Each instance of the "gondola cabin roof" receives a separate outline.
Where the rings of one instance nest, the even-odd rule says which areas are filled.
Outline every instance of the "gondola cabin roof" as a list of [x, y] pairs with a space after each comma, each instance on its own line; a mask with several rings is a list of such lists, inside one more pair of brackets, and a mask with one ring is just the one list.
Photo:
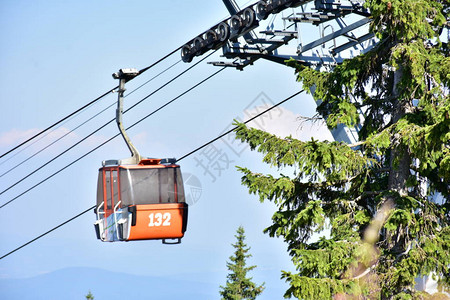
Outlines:
[[160, 159], [150, 158], [146, 158], [148, 159], [143, 159], [138, 163], [140, 164], [125, 164], [120, 160], [106, 160], [102, 162], [102, 166], [105, 167], [117, 167], [129, 169], [150, 168], [158, 168], [175, 167], [179, 167], [179, 165], [175, 164], [176, 160], [177, 159], [171, 158]]

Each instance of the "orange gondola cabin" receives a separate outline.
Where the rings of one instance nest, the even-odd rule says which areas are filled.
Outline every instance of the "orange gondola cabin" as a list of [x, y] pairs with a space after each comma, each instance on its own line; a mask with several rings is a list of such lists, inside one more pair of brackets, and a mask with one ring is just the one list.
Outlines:
[[120, 132], [132, 154], [130, 158], [119, 160], [111, 160], [103, 161], [102, 166], [99, 170], [97, 190], [97, 201], [95, 211], [97, 219], [94, 224], [98, 240], [111, 242], [120, 241], [149, 240], [159, 239], [168, 244], [175, 244], [180, 242], [186, 230], [187, 225], [188, 207], [185, 201], [183, 182], [179, 164], [175, 164], [176, 159], [155, 159], [143, 158], [131, 142], [122, 124], [124, 83], [140, 73], [134, 69], [122, 69], [112, 77], [120, 80], [118, 92], [118, 105], [116, 115], [116, 119]]
[[105, 161], [103, 167], [99, 169], [97, 195], [97, 205], [96, 209], [97, 219], [95, 226], [98, 239], [105, 241], [122, 241], [160, 239], [167, 243], [171, 238], [178, 242], [184, 235], [187, 224], [188, 207], [185, 200], [182, 177], [179, 165], [174, 164], [174, 160], [166, 159], [144, 159], [137, 165], [120, 165], [118, 161]]

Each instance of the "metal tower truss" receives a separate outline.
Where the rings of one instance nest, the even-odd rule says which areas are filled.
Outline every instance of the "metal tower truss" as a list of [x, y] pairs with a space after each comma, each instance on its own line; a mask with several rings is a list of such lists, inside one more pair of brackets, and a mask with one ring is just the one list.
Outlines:
[[[313, 66], [320, 68], [324, 67], [331, 68], [342, 61], [371, 49], [376, 43], [374, 36], [368, 32], [368, 26], [370, 14], [363, 6], [363, 0], [263, 0], [240, 9], [234, 0], [222, 0], [230, 13], [230, 17], [210, 28], [185, 44], [182, 48], [181, 53], [183, 62], [191, 62], [194, 56], [200, 56], [210, 50], [222, 48], [222, 56], [229, 60], [209, 63], [217, 66], [233, 67], [240, 70], [253, 63], [260, 58], [282, 64], [288, 59], [293, 58], [306, 65]], [[265, 30], [255, 31], [265, 25]], [[297, 45], [292, 47], [295, 40]], [[307, 43], [302, 42], [309, 39]]]
[[[377, 42], [373, 34], [369, 33], [370, 12], [363, 6], [364, 0], [263, 0], [240, 9], [234, 0], [222, 0], [230, 13], [230, 17], [215, 25], [188, 42], [182, 47], [181, 56], [184, 62], [191, 62], [193, 57], [202, 55], [210, 50], [222, 48], [222, 57], [229, 60], [223, 61], [208, 62], [213, 65], [231, 67], [241, 70], [259, 59], [264, 59], [285, 65], [287, 60], [292, 58], [306, 65], [319, 69], [329, 70], [338, 64], [342, 63], [344, 59], [350, 58], [370, 50]], [[330, 131], [335, 140], [352, 144], [358, 140], [358, 130], [360, 125], [351, 128], [341, 125]], [[254, 32], [259, 28], [266, 28], [258, 33]], [[362, 122], [365, 116], [361, 113]]]

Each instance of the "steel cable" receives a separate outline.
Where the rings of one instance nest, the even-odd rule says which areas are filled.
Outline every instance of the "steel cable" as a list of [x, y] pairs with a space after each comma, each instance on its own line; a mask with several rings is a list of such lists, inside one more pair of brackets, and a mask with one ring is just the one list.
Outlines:
[[[115, 118], [109, 121], [98, 128], [85, 137], [62, 152], [45, 163], [17, 181], [2, 191], [1, 190], [0, 195], [4, 194], [6, 192], [15, 186], [31, 176], [43, 168], [75, 147], [83, 142], [108, 125], [116, 120]], [[152, 92], [130, 107], [123, 112], [125, 113], [132, 109], [168, 85], [189, 71], [203, 61], [216, 52], [216, 50], [203, 58], [182, 72], [177, 75], [167, 82]], [[13, 200], [9, 201], [4, 204], [0, 206], [0, 209], [9, 203], [18, 198], [16, 196]], [[25, 193], [23, 193], [18, 196], [20, 196]]]
[[[0, 257], [0, 260], [30, 244], [50, 233], [75, 219], [97, 207], [94, 205], [86, 210], [71, 218], [42, 234], [26, 243], [18, 247], [4, 255]], [[305, 90], [301, 90], [288, 97], [271, 107], [256, 115], [243, 123], [246, 124], [250, 122], [276, 107], [282, 104], [298, 95]], [[179, 161], [191, 155], [201, 149], [214, 142], [233, 131], [238, 127], [235, 127], [213, 139], [183, 156], [176, 161]], [[224, 68], [215, 73], [216, 74], [224, 69]], [[130, 128], [137, 124], [134, 124], [128, 128]], [[155, 111], [147, 116], [149, 116], [155, 112]], [[118, 134], [111, 139], [115, 138]], [[92, 150], [93, 151], [99, 147]]]
[[[51, 143], [47, 145], [30, 156], [6, 171], [0, 175], [0, 178], [7, 174], [28, 161], [54, 144], [61, 140], [68, 135], [92, 120], [116, 104], [116, 101], [82, 123], [73, 129], [67, 132], [63, 135]], [[178, 64], [182, 60], [178, 60], [178, 61], [154, 76], [139, 86], [128, 93], [123, 97], [125, 98], [132, 94], [155, 79]], [[30, 144], [26, 147], [15, 153], [17, 154], [21, 152], [41, 139], [49, 134], [51, 132], [46, 132], [48, 133], [40, 137], [41, 138]], [[14, 155], [2, 162], [0, 162], [0, 166], [2, 164], [16, 155]], [[65, 123], [65, 122], [60, 124], [60, 126]]]
[[[34, 139], [39, 136], [46, 132], [57, 125], [63, 122], [74, 115], [83, 110], [112, 92], [120, 86], [116, 86], [83, 106], [56, 122], [24, 141], [19, 144], [1, 155], [0, 154], [0, 159], [12, 152]], [[182, 48], [182, 45], [149, 66], [145, 68], [140, 70], [138, 75], [135, 77], [133, 79], [142, 74], [153, 67], [161, 62]]]

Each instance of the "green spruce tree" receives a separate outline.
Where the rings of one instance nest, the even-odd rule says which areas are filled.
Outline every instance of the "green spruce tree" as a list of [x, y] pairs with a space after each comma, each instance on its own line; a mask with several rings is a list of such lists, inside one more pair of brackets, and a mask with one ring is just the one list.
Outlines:
[[94, 297], [92, 293], [91, 292], [90, 290], [89, 293], [84, 297], [88, 300], [94, 300]]
[[264, 284], [258, 286], [253, 282], [251, 277], [247, 278], [247, 273], [257, 267], [255, 266], [246, 266], [246, 259], [252, 256], [248, 253], [250, 249], [245, 243], [244, 227], [240, 226], [237, 230], [237, 235], [235, 235], [237, 242], [231, 245], [235, 248], [234, 255], [230, 257], [230, 262], [227, 262], [227, 269], [232, 272], [227, 275], [226, 287], [220, 286], [221, 289], [220, 294], [224, 300], [253, 300], [264, 291]]
[[[264, 155], [263, 161], [280, 169], [287, 166], [295, 168], [295, 176], [274, 176], [255, 173], [245, 168], [238, 168], [243, 174], [242, 183], [262, 201], [271, 200], [279, 207], [272, 219], [273, 224], [264, 231], [270, 235], [284, 238], [297, 272], [283, 272], [282, 276], [290, 285], [284, 296], [302, 299], [416, 299], [427, 294], [415, 290], [415, 279], [424, 275], [434, 275], [438, 280], [439, 288], [448, 290], [450, 281], [450, 230], [449, 226], [450, 174], [450, 101], [449, 96], [450, 66], [449, 49], [445, 28], [449, 26], [449, 2], [444, 0], [366, 0], [365, 4], [372, 14], [371, 30], [379, 40], [377, 46], [369, 52], [345, 61], [331, 70], [319, 71], [292, 60], [287, 63], [296, 70], [297, 78], [304, 88], [314, 90], [313, 97], [322, 101], [317, 110], [330, 129], [342, 124], [350, 127], [362, 123], [358, 142], [351, 145], [340, 142], [318, 141], [301, 142], [290, 137], [280, 138], [237, 122], [237, 137]], [[323, 233], [328, 226], [330, 232], [329, 236], [324, 235], [316, 242], [308, 242], [313, 233]]]

